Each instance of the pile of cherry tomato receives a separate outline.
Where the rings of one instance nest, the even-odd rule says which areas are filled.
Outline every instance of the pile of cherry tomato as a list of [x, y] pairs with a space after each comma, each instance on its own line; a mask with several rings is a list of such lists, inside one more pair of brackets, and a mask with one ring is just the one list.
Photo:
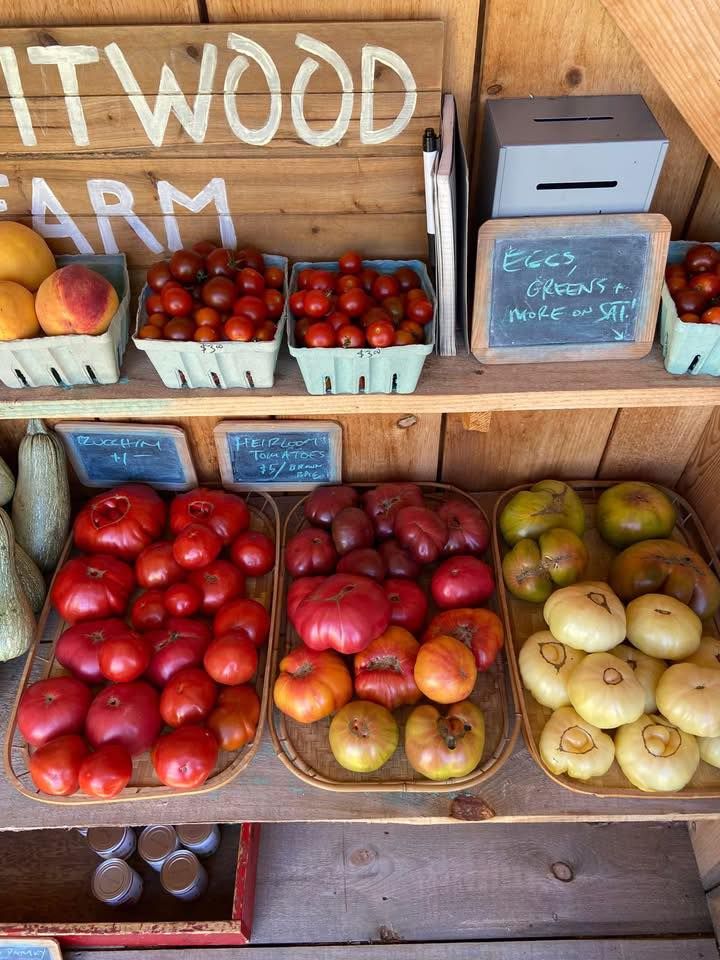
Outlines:
[[350, 250], [338, 259], [337, 272], [329, 269], [304, 269], [298, 275], [298, 290], [290, 294], [289, 305], [295, 318], [294, 333], [297, 346], [326, 348], [333, 347], [354, 348], [411, 345], [425, 342], [425, 326], [432, 320], [433, 306], [422, 289], [419, 275], [409, 267], [400, 267], [392, 274], [380, 273], [375, 269], [364, 267], [361, 254]]
[[147, 272], [147, 284], [151, 291], [145, 302], [146, 322], [140, 327], [138, 335], [141, 339], [162, 339], [180, 341], [213, 342], [224, 340], [246, 342], [265, 342], [274, 340], [284, 305], [284, 271], [278, 267], [265, 265], [262, 254], [252, 247], [236, 250], [217, 247], [208, 241], [202, 241], [191, 249], [175, 251], [170, 259], [153, 264]]
[[466, 775], [480, 763], [484, 745], [484, 721], [481, 709], [471, 699], [478, 671], [489, 671], [503, 643], [503, 627], [497, 615], [483, 606], [495, 590], [492, 568], [482, 559], [490, 540], [485, 514], [467, 499], [451, 498], [439, 503], [428, 501], [415, 483], [384, 483], [361, 495], [350, 486], [320, 487], [304, 502], [305, 526], [286, 543], [284, 563], [293, 579], [287, 595], [287, 615], [300, 641], [281, 661], [273, 692], [276, 708], [300, 724], [326, 722], [331, 752], [341, 766], [356, 773], [372, 773], [391, 759], [400, 743], [399, 717], [404, 726], [404, 751], [409, 764], [421, 775], [437, 781]]
[[689, 323], [720, 324], [720, 252], [708, 244], [699, 244], [689, 249], [682, 263], [668, 265], [665, 272], [666, 284], [674, 301], [681, 321]]
[[33, 683], [24, 693], [18, 709], [18, 728], [30, 747], [29, 773], [38, 791], [65, 797], [79, 791], [102, 800], [116, 796], [130, 782], [134, 757], [149, 751], [156, 776], [167, 786], [185, 789], [201, 786], [216, 768], [219, 750], [236, 751], [254, 739], [261, 707], [253, 682], [258, 666], [258, 652], [268, 639], [271, 621], [264, 605], [246, 596], [246, 578], [262, 577], [274, 568], [275, 544], [261, 532], [249, 529], [250, 514], [243, 498], [225, 491], [199, 488], [176, 496], [169, 505], [150, 487], [130, 483], [94, 497], [82, 508], [73, 525], [74, 545], [82, 552], [62, 565], [53, 582], [50, 600], [68, 626], [56, 642], [55, 659], [67, 672]]

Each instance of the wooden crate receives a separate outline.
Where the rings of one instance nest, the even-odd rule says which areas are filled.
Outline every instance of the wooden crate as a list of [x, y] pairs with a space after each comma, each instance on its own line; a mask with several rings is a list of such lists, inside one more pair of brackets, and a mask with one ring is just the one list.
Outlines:
[[0, 860], [3, 864], [3, 876], [9, 880], [0, 899], [0, 937], [53, 937], [64, 947], [163, 947], [240, 945], [249, 942], [251, 933], [260, 824], [222, 825], [221, 843], [216, 855], [203, 861], [209, 877], [207, 893], [194, 902], [184, 902], [163, 891], [158, 874], [135, 853], [128, 862], [143, 877], [144, 889], [139, 903], [113, 908], [94, 899], [91, 890], [92, 873], [100, 861], [77, 830], [42, 830], [0, 834]]

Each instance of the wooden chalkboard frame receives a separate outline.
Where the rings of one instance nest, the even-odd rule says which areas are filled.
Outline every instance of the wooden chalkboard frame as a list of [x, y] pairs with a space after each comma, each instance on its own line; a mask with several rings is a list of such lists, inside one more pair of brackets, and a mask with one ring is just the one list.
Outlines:
[[[653, 343], [671, 228], [670, 222], [662, 214], [609, 214], [611, 215], [535, 217], [491, 220], [483, 224], [478, 233], [478, 241], [471, 350], [477, 359], [485, 363], [518, 363], [640, 358], [649, 353]], [[647, 235], [649, 243], [640, 305], [638, 311], [633, 341], [539, 345], [535, 346], [490, 346], [490, 326], [492, 303], [494, 249], [496, 241], [510, 238], [525, 239], [556, 237], [625, 236], [630, 234]]]
[[267, 434], [276, 433], [297, 433], [314, 432], [327, 433], [329, 437], [329, 459], [332, 469], [332, 476], [325, 482], [329, 484], [342, 482], [342, 430], [341, 425], [333, 421], [306, 420], [289, 422], [225, 421], [217, 425], [213, 431], [217, 451], [222, 484], [228, 489], [240, 491], [262, 490], [266, 492], [307, 492], [314, 489], [319, 483], [293, 483], [287, 480], [279, 482], [255, 483], [241, 483], [235, 482], [229, 448], [228, 435], [242, 432]]
[[[184, 491], [196, 487], [198, 482], [185, 431], [180, 427], [161, 424], [140, 424], [131, 422], [119, 423], [110, 423], [102, 421], [69, 421], [56, 424], [55, 431], [61, 436], [68, 457], [81, 483], [86, 487], [106, 489], [120, 483], [145, 483], [154, 488], [172, 491]], [[155, 437], [160, 436], [170, 439], [175, 445], [181, 466], [185, 475], [185, 481], [181, 483], [167, 483], [129, 478], [115, 481], [94, 478], [89, 475], [71, 437], [81, 432], [124, 435], [147, 435]]]

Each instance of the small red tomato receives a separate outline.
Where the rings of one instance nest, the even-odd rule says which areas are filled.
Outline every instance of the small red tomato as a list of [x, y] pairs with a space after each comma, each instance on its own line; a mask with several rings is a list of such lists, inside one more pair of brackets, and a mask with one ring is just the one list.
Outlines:
[[344, 274], [359, 274], [362, 269], [362, 256], [356, 251], [348, 251], [341, 255], [338, 260], [339, 269]]
[[149, 286], [156, 292], [161, 291], [165, 284], [172, 279], [168, 261], [162, 261], [152, 265], [147, 272], [146, 279]]
[[237, 292], [234, 284], [229, 277], [221, 276], [215, 276], [202, 285], [201, 298], [204, 304], [217, 310], [221, 313], [229, 312], [237, 296]]
[[367, 341], [369, 345], [376, 347], [387, 347], [393, 345], [395, 338], [395, 330], [391, 323], [380, 321], [370, 325], [366, 330]]
[[314, 272], [312, 269], [308, 268], [299, 272], [298, 277], [298, 286], [300, 290], [306, 290], [309, 286], [311, 277]]
[[189, 292], [178, 286], [176, 287], [165, 287], [161, 295], [163, 309], [165, 313], [172, 317], [183, 317], [188, 316], [191, 312], [193, 304], [192, 298]]
[[266, 268], [264, 272], [264, 279], [266, 288], [282, 290], [284, 286], [284, 273], [282, 269], [278, 267], [271, 266]]
[[409, 345], [413, 345], [417, 342], [410, 332], [402, 330], [396, 330], [394, 344], [396, 346]]
[[[705, 311], [700, 318], [700, 322], [708, 324], [720, 324], [720, 306], [715, 306]], [[688, 322], [686, 319], [687, 315], [683, 315], [682, 319]]]
[[680, 315], [680, 320], [686, 323], [700, 323], [702, 318], [696, 313], [685, 313]]
[[340, 276], [336, 282], [336, 289], [339, 294], [344, 293], [351, 289], [361, 287], [360, 277], [350, 274], [345, 274]]
[[720, 261], [720, 253], [715, 248], [708, 244], [700, 244], [690, 249], [685, 256], [685, 264], [689, 273], [701, 273], [715, 269]]
[[406, 267], [401, 267], [396, 270], [394, 275], [398, 282], [401, 290], [405, 292], [414, 289], [420, 288], [421, 283], [420, 278], [416, 272], [412, 268]]
[[164, 609], [170, 616], [185, 618], [194, 616], [201, 608], [203, 599], [201, 590], [191, 582], [175, 584], [167, 588], [163, 596]]
[[187, 317], [179, 317], [168, 322], [164, 327], [162, 331], [163, 336], [167, 339], [179, 341], [188, 341], [193, 338], [196, 328], [194, 322]]
[[184, 284], [190, 285], [201, 281], [203, 278], [204, 259], [194, 251], [188, 250], [178, 250], [173, 253], [169, 263], [170, 272], [175, 279]]
[[351, 323], [349, 316], [341, 311], [334, 311], [325, 318], [326, 322], [330, 324], [336, 333], [341, 328]]
[[294, 324], [294, 336], [296, 344], [301, 346], [305, 346], [305, 337], [310, 324], [309, 318], [303, 317]]
[[375, 280], [379, 275], [378, 271], [372, 268], [363, 268], [360, 273], [360, 278], [362, 287], [366, 293], [370, 294], [372, 291], [373, 284]]
[[140, 677], [145, 671], [149, 665], [152, 653], [151, 645], [142, 637], [132, 631], [128, 630], [123, 634], [119, 633], [115, 636], [110, 637], [99, 647], [98, 658], [100, 669], [104, 677], [111, 682], [120, 683], [132, 682]]
[[[243, 597], [245, 593], [245, 578], [240, 570], [234, 564], [224, 560], [215, 560], [206, 567], [193, 571], [189, 576], [187, 586], [194, 586], [200, 594], [203, 614], [210, 615], [216, 613], [224, 604], [238, 597]], [[187, 614], [178, 614], [184, 616]]]
[[192, 245], [192, 250], [196, 253], [203, 257], [206, 257], [216, 249], [217, 249], [217, 245], [213, 242], [208, 240], [202, 240]]
[[424, 342], [425, 335], [423, 326], [416, 321], [407, 319], [405, 319], [400, 322], [400, 329], [409, 332], [417, 342]]
[[242, 573], [249, 577], [257, 577], [262, 576], [272, 570], [275, 564], [275, 544], [262, 531], [248, 530], [239, 535], [232, 545], [230, 552], [232, 561]]
[[329, 293], [335, 290], [336, 274], [327, 270], [313, 270], [308, 285], [308, 289]]
[[327, 348], [335, 346], [335, 333], [331, 325], [325, 322], [313, 323], [309, 326], [305, 335], [305, 343], [307, 347], [312, 347]]
[[164, 312], [156, 312], [149, 315], [146, 322], [161, 329], [169, 321], [169, 317]]
[[433, 314], [433, 305], [426, 299], [416, 298], [407, 303], [406, 313], [408, 318], [422, 325], [426, 325], [432, 320]]
[[267, 309], [267, 314], [270, 319], [278, 319], [282, 314], [284, 303], [284, 298], [282, 294], [279, 290], [272, 288], [267, 288], [263, 294], [263, 300]]
[[414, 288], [406, 292], [406, 301], [409, 302], [415, 299], [427, 299], [425, 292], [420, 288]]
[[303, 316], [304, 314], [305, 291], [300, 290], [291, 294], [289, 298], [289, 305], [292, 312], [295, 316]]
[[145, 304], [146, 314], [149, 316], [155, 313], [163, 311], [162, 298], [159, 293], [154, 293], [147, 297]]
[[250, 267], [244, 267], [239, 272], [236, 278], [236, 285], [238, 290], [247, 295], [252, 295], [260, 297], [265, 289], [265, 280], [262, 274]]
[[669, 291], [673, 296], [680, 291], [688, 287], [688, 276], [684, 273], [681, 275], [672, 275], [665, 280]]
[[145, 588], [162, 588], [182, 579], [185, 571], [175, 562], [172, 551], [172, 543], [168, 541], [161, 541], [149, 545], [142, 550], [135, 560], [135, 573], [139, 586]]
[[345, 349], [352, 348], [362, 348], [366, 343], [366, 339], [364, 331], [355, 325], [349, 324], [341, 327], [337, 332], [337, 345]]
[[81, 791], [87, 795], [103, 799], [109, 799], [118, 795], [128, 784], [132, 775], [132, 759], [128, 751], [119, 744], [106, 744], [93, 753], [86, 756], [79, 768], [79, 786]]
[[256, 326], [254, 322], [248, 316], [233, 316], [228, 319], [223, 328], [225, 338], [232, 341], [249, 342], [254, 338]]
[[339, 296], [338, 303], [340, 309], [352, 317], [359, 317], [371, 306], [371, 302], [365, 291], [359, 288], [354, 288]]
[[699, 291], [690, 288], [686, 288], [675, 294], [674, 299], [679, 313], [702, 313], [707, 303], [708, 297]]
[[196, 328], [196, 329], [193, 335], [193, 340], [197, 342], [217, 342], [220, 338], [218, 331], [210, 327], [204, 326]]
[[219, 312], [211, 307], [202, 306], [196, 309], [194, 313], [195, 322], [197, 326], [206, 326], [218, 330], [222, 325], [222, 320]]
[[163, 332], [159, 327], [148, 323], [139, 329], [138, 336], [141, 339], [163, 339]]
[[220, 536], [210, 527], [203, 523], [193, 522], [183, 528], [176, 538], [173, 544], [173, 557], [180, 566], [186, 569], [196, 569], [206, 566], [216, 558], [222, 549], [223, 542]]
[[380, 301], [390, 297], [396, 297], [400, 292], [400, 285], [398, 280], [392, 275], [379, 275], [373, 283], [372, 289], [372, 293], [375, 298]]
[[247, 246], [236, 251], [236, 258], [239, 268], [250, 267], [262, 274], [264, 273], [265, 265], [263, 256], [257, 249], [251, 246]]
[[256, 328], [254, 340], [260, 342], [270, 342], [274, 340], [277, 330], [277, 326], [272, 320], [267, 320]]
[[264, 322], [268, 316], [268, 309], [264, 300], [252, 295], [247, 295], [238, 299], [233, 305], [233, 316], [247, 316], [257, 324]]
[[329, 297], [323, 292], [319, 290], [311, 289], [306, 292], [304, 298], [304, 311], [306, 316], [313, 319], [318, 319], [324, 317], [330, 312], [331, 304]]
[[385, 298], [382, 302], [382, 306], [390, 316], [395, 326], [398, 326], [404, 317], [405, 309], [402, 299], [398, 296]]
[[141, 631], [151, 630], [161, 627], [166, 617], [163, 591], [159, 589], [151, 589], [143, 592], [135, 599], [131, 607], [129, 616], [130, 622], [134, 629]]
[[214, 639], [206, 650], [203, 661], [204, 668], [212, 679], [219, 683], [232, 686], [248, 682], [256, 674], [258, 663], [257, 649], [243, 629], [237, 629]]
[[361, 321], [362, 325], [367, 329], [371, 324], [378, 322], [386, 322], [392, 324], [392, 319], [388, 313], [381, 307], [376, 306], [372, 307], [362, 316]]
[[709, 298], [717, 297], [720, 293], [720, 275], [713, 272], [706, 272], [693, 275], [690, 279], [689, 284], [690, 288], [697, 290]]
[[211, 678], [203, 669], [196, 667], [185, 667], [173, 675], [164, 687], [160, 697], [159, 708], [162, 719], [168, 726], [175, 727], [200, 723], [208, 716], [215, 704], [217, 697], [217, 687]]

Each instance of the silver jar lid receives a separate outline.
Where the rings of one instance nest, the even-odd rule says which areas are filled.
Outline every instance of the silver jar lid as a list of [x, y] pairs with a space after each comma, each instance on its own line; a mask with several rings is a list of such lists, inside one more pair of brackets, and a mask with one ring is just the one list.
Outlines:
[[135, 877], [134, 872], [124, 860], [113, 858], [100, 863], [94, 873], [92, 880], [92, 892], [97, 899], [108, 904], [122, 903], [132, 888]]
[[179, 850], [168, 857], [164, 863], [161, 872], [161, 882], [166, 891], [176, 896], [180, 897], [193, 891], [198, 883], [199, 878], [204, 872], [195, 854], [186, 850]]
[[182, 825], [176, 825], [176, 830], [181, 843], [195, 845], [201, 845], [214, 835], [217, 825], [215, 824], [184, 824]]
[[138, 852], [142, 859], [148, 862], [157, 862], [163, 860], [177, 849], [177, 836], [173, 826], [160, 824], [158, 825], [149, 825], [143, 829], [138, 840]]
[[97, 854], [101, 856], [113, 851], [122, 844], [126, 836], [128, 827], [94, 827], [87, 830], [87, 840], [88, 844]]

